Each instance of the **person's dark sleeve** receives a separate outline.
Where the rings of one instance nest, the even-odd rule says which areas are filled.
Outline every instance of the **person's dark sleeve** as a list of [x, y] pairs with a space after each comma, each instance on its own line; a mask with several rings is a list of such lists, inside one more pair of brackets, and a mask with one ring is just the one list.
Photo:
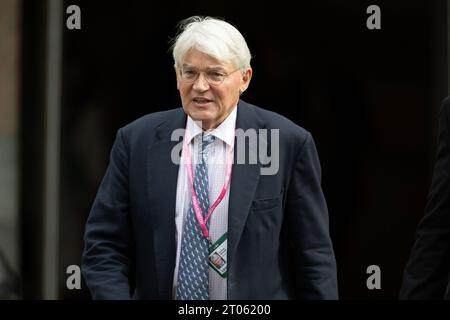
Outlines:
[[129, 214], [128, 173], [128, 154], [121, 129], [119, 130], [111, 152], [110, 162], [105, 175], [99, 189], [86, 224], [85, 235], [85, 246], [82, 259], [82, 269], [84, 277], [94, 299], [131, 299], [129, 276], [132, 266], [133, 239]]
[[338, 299], [338, 294], [336, 264], [333, 248], [329, 233], [328, 210], [321, 186], [321, 171], [319, 159], [313, 139], [308, 132], [304, 143], [299, 152], [292, 175], [287, 198], [287, 225], [289, 236], [291, 258], [293, 258], [293, 272], [296, 294], [299, 299]]
[[437, 159], [435, 164], [432, 182], [424, 215], [417, 228], [415, 244], [412, 248], [410, 257], [405, 269], [402, 288], [400, 294], [400, 299], [444, 299], [450, 268], [450, 182], [449, 178], [450, 170], [450, 145], [448, 127], [450, 101], [448, 97], [443, 103], [440, 111], [438, 148]]

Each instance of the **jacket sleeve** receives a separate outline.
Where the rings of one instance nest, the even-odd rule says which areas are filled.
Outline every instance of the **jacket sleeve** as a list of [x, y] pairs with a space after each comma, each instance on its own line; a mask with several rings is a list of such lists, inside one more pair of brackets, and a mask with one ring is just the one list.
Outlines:
[[85, 229], [85, 246], [82, 259], [82, 269], [84, 277], [94, 299], [130, 299], [132, 294], [129, 280], [132, 267], [133, 242], [132, 229], [129, 212], [128, 163], [129, 158], [122, 131], [119, 129], [111, 152], [109, 165], [100, 186], [87, 221]]
[[450, 144], [448, 126], [448, 120], [450, 104], [449, 97], [441, 105], [439, 120], [439, 132], [437, 158], [435, 164], [432, 182], [429, 193], [424, 215], [417, 228], [415, 242], [405, 269], [402, 288], [400, 294], [400, 299], [443, 299], [446, 291], [450, 269], [450, 159]]
[[328, 210], [321, 186], [321, 171], [319, 159], [313, 139], [308, 132], [306, 138], [298, 154], [290, 182], [287, 201], [287, 223], [291, 255], [293, 262], [296, 294], [299, 299], [338, 299], [337, 277], [335, 256], [329, 232]]

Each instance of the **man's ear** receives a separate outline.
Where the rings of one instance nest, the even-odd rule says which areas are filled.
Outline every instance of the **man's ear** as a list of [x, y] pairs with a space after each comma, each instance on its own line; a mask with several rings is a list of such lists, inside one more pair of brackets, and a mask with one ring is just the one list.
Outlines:
[[250, 66], [242, 75], [241, 80], [241, 84], [239, 90], [241, 95], [246, 89], [247, 89], [250, 83], [252, 76], [252, 69]]

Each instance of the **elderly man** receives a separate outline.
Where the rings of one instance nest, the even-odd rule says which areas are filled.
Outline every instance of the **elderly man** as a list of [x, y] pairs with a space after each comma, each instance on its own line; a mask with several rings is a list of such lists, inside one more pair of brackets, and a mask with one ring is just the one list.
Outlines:
[[[320, 182], [320, 165], [313, 139], [307, 131], [281, 116], [241, 101], [240, 97], [248, 87], [252, 76], [250, 51], [241, 33], [226, 21], [206, 17], [192, 17], [183, 21], [173, 46], [177, 84], [183, 108], [147, 115], [120, 129], [111, 152], [110, 162], [86, 224], [83, 272], [94, 299], [178, 299], [182, 300], [239, 299], [337, 299], [336, 264], [328, 228], [328, 213]], [[271, 158], [279, 163], [274, 170], [264, 171], [268, 158], [251, 161], [251, 154], [263, 155], [264, 147], [272, 151]], [[253, 131], [258, 140], [239, 139], [238, 133], [245, 133], [244, 139], [250, 137]], [[214, 264], [216, 256], [222, 257], [223, 264]], [[268, 135], [259, 136], [261, 132], [277, 133]], [[180, 143], [174, 136], [183, 138]]]

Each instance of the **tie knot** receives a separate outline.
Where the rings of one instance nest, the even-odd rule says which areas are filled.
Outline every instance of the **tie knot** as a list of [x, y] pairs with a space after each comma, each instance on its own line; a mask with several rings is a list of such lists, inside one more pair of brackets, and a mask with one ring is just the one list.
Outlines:
[[204, 153], [209, 145], [214, 142], [215, 138], [214, 136], [210, 134], [206, 134], [202, 133], [201, 150], [202, 153]]

